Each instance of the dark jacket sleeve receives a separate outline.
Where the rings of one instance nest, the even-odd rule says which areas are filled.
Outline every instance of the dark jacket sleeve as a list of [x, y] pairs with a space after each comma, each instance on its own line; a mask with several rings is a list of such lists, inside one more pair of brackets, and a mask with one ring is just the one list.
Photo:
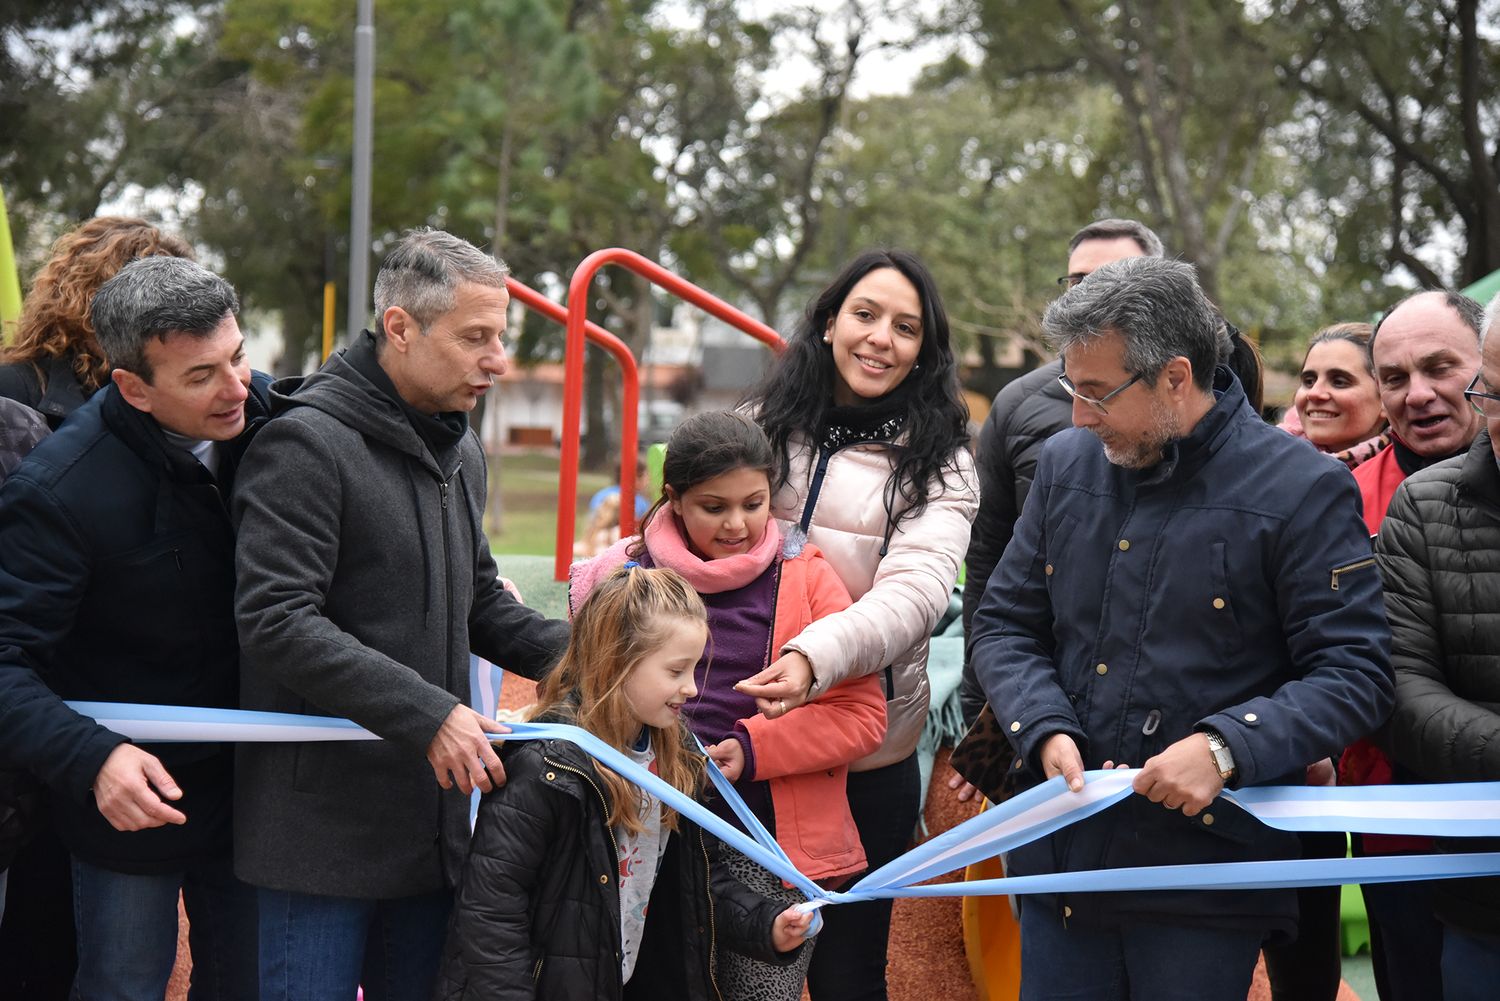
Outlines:
[[338, 564], [343, 486], [338, 460], [316, 430], [292, 414], [270, 421], [255, 439], [238, 474], [232, 505], [236, 527], [236, 619], [247, 670], [260, 670], [325, 712], [346, 716], [383, 737], [423, 753], [459, 700], [456, 696], [424, 680], [417, 671], [360, 642], [324, 614], [324, 604]]
[[[1437, 597], [1430, 568], [1434, 565], [1423, 530], [1421, 515], [1405, 484], [1396, 493], [1384, 519], [1375, 548], [1385, 586], [1385, 607], [1392, 634], [1392, 657], [1396, 679], [1395, 708], [1388, 727], [1389, 744], [1395, 761], [1430, 782], [1493, 781], [1500, 779], [1500, 712], [1457, 695], [1450, 686]], [[1468, 586], [1485, 587], [1478, 579]]]
[[[1013, 539], [997, 567], [974, 618], [971, 658], [977, 678], [1018, 755], [1040, 776], [1040, 746], [1055, 733], [1070, 734], [1086, 756], [1086, 739], [1072, 705], [1060, 683], [1054, 663], [1053, 609], [1043, 570], [1045, 562], [1045, 503], [1034, 503], [1024, 508]], [[1049, 481], [1049, 455], [1042, 455], [1034, 491], [1045, 498]]]
[[[1071, 405], [1052, 398], [1060, 368], [1050, 363], [1001, 389], [982, 428], [976, 462], [981, 494], [979, 511], [973, 525], [966, 564], [963, 606], [964, 636], [972, 638], [973, 619], [994, 571], [1011, 539], [1031, 488], [1042, 448], [1051, 436], [1071, 425]], [[960, 697], [966, 724], [972, 727], [986, 700], [969, 657], [971, 644], [967, 642]]]
[[[1001, 396], [997, 397], [982, 427], [975, 461], [980, 490], [980, 502], [965, 559], [965, 578], [962, 613], [965, 637], [972, 639], [973, 616], [979, 605], [990, 577], [1012, 533], [1019, 507], [1013, 500], [1011, 472], [1002, 423]], [[985, 697], [974, 670], [969, 653], [972, 643], [966, 643], [960, 697], [966, 725], [972, 725], [985, 704]]]
[[462, 991], [440, 991], [440, 996], [498, 1001], [530, 1001], [535, 995], [532, 913], [532, 903], [549, 849], [556, 839], [560, 819], [556, 811], [571, 799], [543, 790], [540, 755], [525, 753], [507, 756], [508, 782], [482, 798], [469, 853], [456, 894], [446, 950], [445, 979], [462, 979]]
[[569, 641], [570, 627], [566, 621], [549, 619], [518, 601], [499, 582], [499, 573], [482, 526], [482, 515], [487, 474], [479, 480], [480, 499], [473, 509], [480, 513], [475, 524], [474, 598], [469, 617], [470, 644], [472, 651], [504, 669], [535, 681], [541, 680], [561, 656]]
[[716, 914], [717, 931], [722, 935], [722, 944], [736, 952], [754, 959], [776, 965], [787, 965], [795, 961], [805, 945], [786, 953], [776, 951], [772, 938], [774, 920], [788, 906], [769, 899], [744, 886], [721, 860], [719, 842], [706, 832], [699, 831], [704, 849], [709, 855], [710, 887]]
[[1380, 582], [1361, 517], [1357, 487], [1345, 468], [1328, 462], [1328, 469], [1316, 477], [1283, 528], [1269, 568], [1287, 651], [1297, 676], [1269, 695], [1250, 699], [1199, 721], [1223, 734], [1235, 761], [1238, 785], [1254, 785], [1299, 772], [1309, 763], [1335, 754], [1384, 723], [1392, 709], [1394, 688], [1390, 659], [1390, 630], [1386, 621]]
[[56, 646], [72, 631], [76, 611], [90, 580], [89, 548], [83, 528], [75, 523], [59, 500], [22, 474], [9, 480], [0, 494], [0, 756], [6, 763], [27, 768], [80, 803], [87, 803], [91, 786], [106, 758], [125, 738], [72, 711], [45, 683], [42, 676]]

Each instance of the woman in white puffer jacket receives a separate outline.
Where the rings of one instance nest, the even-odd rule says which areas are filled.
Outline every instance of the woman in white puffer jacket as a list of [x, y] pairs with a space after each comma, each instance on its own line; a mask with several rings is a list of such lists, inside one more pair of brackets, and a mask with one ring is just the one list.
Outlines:
[[[848, 677], [881, 672], [887, 693], [889, 729], [881, 749], [851, 766], [848, 783], [850, 805], [872, 870], [905, 851], [920, 814], [915, 748], [928, 710], [927, 644], [930, 631], [949, 604], [979, 499], [946, 314], [930, 274], [916, 257], [900, 251], [868, 251], [851, 262], [809, 305], [783, 356], [746, 401], [775, 447], [780, 463], [771, 509], [789, 534], [799, 531], [820, 548], [856, 601], [845, 611], [819, 619], [772, 656], [769, 668], [739, 686], [756, 697], [764, 714], [775, 718]], [[813, 1001], [883, 999], [891, 903], [880, 901], [830, 908], [808, 978]]]

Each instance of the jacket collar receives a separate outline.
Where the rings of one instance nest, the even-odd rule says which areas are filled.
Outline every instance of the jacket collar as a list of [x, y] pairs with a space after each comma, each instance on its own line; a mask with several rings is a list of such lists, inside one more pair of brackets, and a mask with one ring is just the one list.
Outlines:
[[[309, 406], [324, 412], [357, 431], [411, 457], [439, 478], [448, 479], [455, 469], [441, 469], [431, 451], [413, 427], [400, 406], [344, 356], [352, 347], [332, 355], [314, 375], [278, 380], [272, 389], [271, 402], [273, 413], [278, 415], [298, 406]], [[450, 459], [456, 469], [458, 453], [454, 451]]]
[[270, 417], [269, 394], [270, 377], [254, 371], [245, 405], [245, 428], [236, 438], [224, 444], [217, 480], [188, 452], [170, 442], [156, 419], [126, 403], [113, 381], [106, 385], [96, 396], [104, 424], [147, 464], [177, 483], [207, 483], [228, 486], [242, 454], [251, 439]]
[[45, 387], [34, 409], [51, 418], [62, 419], [83, 405], [87, 400], [73, 368], [71, 355], [48, 358], [44, 365]]
[[1216, 369], [1212, 390], [1216, 398], [1215, 404], [1186, 436], [1168, 442], [1164, 447], [1162, 460], [1155, 466], [1141, 472], [1140, 486], [1164, 484], [1175, 479], [1191, 477], [1222, 447], [1233, 431], [1235, 424], [1248, 413], [1249, 406], [1240, 382], [1230, 369], [1221, 365]]
[[206, 469], [185, 450], [170, 443], [158, 422], [148, 414], [137, 409], [124, 400], [117, 386], [111, 383], [99, 392], [102, 418], [109, 429], [147, 464], [177, 483], [208, 483], [213, 481]]
[[1461, 490], [1497, 509], [1500, 509], [1500, 470], [1487, 427], [1484, 427], [1474, 440], [1463, 459], [1459, 482]]

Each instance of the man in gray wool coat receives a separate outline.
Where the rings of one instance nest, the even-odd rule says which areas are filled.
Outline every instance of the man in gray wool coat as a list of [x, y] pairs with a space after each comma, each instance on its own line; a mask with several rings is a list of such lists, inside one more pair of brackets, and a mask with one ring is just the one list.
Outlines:
[[385, 738], [381, 741], [241, 745], [237, 762], [235, 813], [236, 873], [258, 889], [262, 998], [353, 997], [358, 985], [389, 998], [426, 997], [437, 969], [451, 898], [469, 835], [467, 794], [505, 781], [489, 735], [505, 728], [469, 708], [469, 651], [526, 677], [541, 678], [565, 648], [569, 627], [525, 607], [502, 588], [481, 523], [486, 494], [486, 460], [466, 416], [508, 366], [502, 344], [508, 304], [505, 266], [450, 233], [415, 229], [387, 256], [374, 285], [377, 324], [306, 380], [288, 380], [273, 387], [274, 415], [246, 456], [233, 509], [238, 530], [236, 611], [242, 648], [242, 704], [248, 709], [347, 717]]

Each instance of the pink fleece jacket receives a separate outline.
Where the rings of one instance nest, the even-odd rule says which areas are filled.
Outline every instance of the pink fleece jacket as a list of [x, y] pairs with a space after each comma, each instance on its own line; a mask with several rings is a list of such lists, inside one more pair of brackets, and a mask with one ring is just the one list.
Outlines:
[[[778, 842], [800, 872], [817, 881], [835, 882], [866, 867], [866, 859], [848, 805], [846, 787], [848, 764], [880, 748], [887, 726], [885, 695], [877, 675], [865, 675], [838, 684], [807, 704], [773, 720], [758, 714], [741, 721], [751, 737], [756, 772], [748, 779], [769, 782]], [[769, 521], [761, 541], [748, 553], [713, 561], [702, 560], [689, 550], [679, 519], [664, 507], [646, 527], [646, 548], [654, 565], [675, 570], [702, 593], [719, 593], [746, 585], [779, 558], [781, 565], [773, 621], [771, 650], [778, 650], [814, 620], [848, 607], [852, 601], [843, 583], [814, 545], [794, 542], [785, 546], [775, 520]], [[569, 612], [577, 609], [596, 585], [628, 559], [631, 540], [623, 540], [593, 560], [575, 564], [570, 572]]]

